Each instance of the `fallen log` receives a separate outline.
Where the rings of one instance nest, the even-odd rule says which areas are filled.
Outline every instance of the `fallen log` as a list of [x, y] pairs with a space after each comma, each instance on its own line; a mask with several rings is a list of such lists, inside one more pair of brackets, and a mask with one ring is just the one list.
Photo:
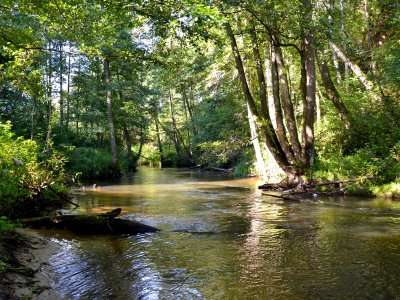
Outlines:
[[67, 215], [38, 217], [34, 218], [22, 219], [19, 220], [24, 226], [37, 229], [45, 228], [48, 229], [64, 229], [72, 231], [78, 234], [101, 234], [99, 235], [108, 234], [114, 235], [129, 234], [139, 234], [160, 231], [157, 228], [134, 221], [118, 218], [114, 218], [111, 214], [95, 215], [85, 214], [87, 215]]
[[228, 174], [232, 173], [232, 169], [226, 169], [214, 167], [206, 167], [205, 170], [209, 170], [221, 172]]
[[297, 199], [292, 197], [281, 195], [277, 195], [266, 193], [262, 193], [262, 195], [268, 196], [276, 198], [278, 198], [288, 201], [296, 202], [300, 202], [300, 199]]

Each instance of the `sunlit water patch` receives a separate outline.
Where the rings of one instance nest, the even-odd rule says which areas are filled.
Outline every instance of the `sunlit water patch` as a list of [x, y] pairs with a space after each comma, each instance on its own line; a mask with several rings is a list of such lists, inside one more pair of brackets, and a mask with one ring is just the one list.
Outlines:
[[53, 286], [67, 299], [395, 299], [400, 293], [398, 282], [400, 273], [400, 204], [391, 201], [341, 198], [337, 199], [327, 199], [303, 204], [289, 203], [262, 195], [256, 188], [258, 183], [256, 179], [246, 179], [236, 180], [213, 173], [171, 169], [166, 170], [143, 168], [133, 178], [125, 179], [118, 183], [97, 183], [99, 187], [76, 196], [80, 206], [76, 213], [102, 212], [119, 207], [123, 208], [123, 218], [135, 220], [160, 228], [161, 232], [134, 236], [113, 237], [109, 236], [77, 236], [67, 232], [43, 231], [60, 243], [61, 249], [50, 261], [50, 267], [58, 277]]

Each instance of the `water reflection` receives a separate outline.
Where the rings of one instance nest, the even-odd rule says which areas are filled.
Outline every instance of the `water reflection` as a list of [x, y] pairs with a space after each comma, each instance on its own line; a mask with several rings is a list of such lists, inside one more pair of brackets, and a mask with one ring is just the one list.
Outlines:
[[59, 278], [54, 287], [68, 299], [282, 299], [297, 299], [336, 298], [341, 299], [396, 298], [400, 291], [398, 285], [400, 257], [400, 203], [380, 200], [340, 199], [327, 199], [317, 203], [301, 204], [286, 203], [273, 198], [264, 197], [256, 188], [256, 179], [234, 180], [229, 178], [225, 180], [218, 174], [176, 170], [141, 169], [133, 178], [126, 179], [118, 185], [101, 184], [100, 188], [77, 196], [80, 206], [80, 212], [96, 212], [122, 207], [126, 218], [134, 219], [163, 229], [160, 233], [123, 237], [77, 236], [64, 232], [46, 232], [62, 244], [62, 250], [51, 259], [50, 265]]

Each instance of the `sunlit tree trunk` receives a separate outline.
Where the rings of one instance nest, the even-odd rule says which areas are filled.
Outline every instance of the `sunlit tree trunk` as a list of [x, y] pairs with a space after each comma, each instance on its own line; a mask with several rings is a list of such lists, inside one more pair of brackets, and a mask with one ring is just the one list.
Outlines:
[[61, 136], [64, 141], [64, 105], [63, 84], [63, 43], [60, 39], [59, 44], [59, 106], [60, 116], [59, 123], [61, 132]]
[[258, 111], [248, 85], [242, 60], [232, 29], [229, 23], [225, 23], [225, 30], [230, 41], [231, 47], [242, 88], [245, 100], [249, 107], [254, 117], [255, 122], [259, 128], [260, 134], [264, 142], [270, 150], [274, 158], [285, 173], [290, 181], [297, 180], [298, 178], [296, 172], [290, 164], [278, 140], [270, 119], [266, 120], [262, 118]]
[[103, 58], [103, 65], [104, 77], [106, 89], [106, 97], [107, 113], [107, 117], [109, 128], [111, 152], [112, 166], [111, 175], [114, 177], [120, 177], [120, 171], [117, 156], [116, 134], [113, 115], [112, 93], [111, 88], [111, 80], [109, 60], [108, 58]]
[[[47, 91], [47, 125], [46, 144], [46, 150], [48, 150], [50, 146], [51, 141], [52, 121], [52, 55], [51, 51], [49, 55], [50, 55], [48, 63], [48, 70]], [[49, 41], [49, 43], [48, 47], [51, 49], [52, 45], [52, 41]]]
[[172, 133], [173, 131], [172, 138], [173, 142], [175, 147], [176, 153], [179, 157], [181, 151], [180, 147], [179, 140], [177, 125], [175, 117], [174, 109], [173, 105], [172, 94], [171, 90], [169, 90], [168, 100], [169, 104], [170, 116], [172, 124]]
[[371, 33], [370, 29], [369, 18], [368, 4], [368, 0], [363, 0], [364, 4], [364, 10], [365, 20], [367, 35], [367, 40], [369, 51], [371, 51], [373, 46], [372, 41]]
[[340, 117], [346, 128], [349, 128], [350, 126], [349, 114], [347, 109], [343, 102], [341, 101], [340, 96], [330, 76], [329, 69], [325, 61], [320, 57], [318, 60], [318, 64], [321, 77], [323, 85], [327, 94], [328, 99], [331, 100], [338, 112]]
[[160, 121], [159, 120], [158, 110], [157, 108], [155, 122], [156, 129], [157, 141], [160, 158], [160, 167], [162, 167], [164, 162], [163, 149], [161, 139], [161, 134], [159, 129], [159, 125], [158, 125]]
[[[309, 28], [305, 27], [304, 32], [303, 42], [306, 77], [306, 96], [305, 100], [303, 128], [304, 152], [305, 166], [308, 167], [313, 164], [315, 155], [314, 142], [314, 131], [316, 92], [316, 83], [315, 60], [314, 46], [311, 31]], [[303, 0], [303, 5], [306, 11], [304, 18], [305, 26], [309, 26], [311, 24], [312, 16], [312, 7], [311, 0]]]
[[248, 118], [250, 130], [251, 137], [251, 141], [255, 152], [256, 162], [256, 166], [257, 170], [262, 177], [266, 177], [267, 174], [266, 167], [263, 157], [258, 137], [257, 130], [254, 118], [248, 104], [247, 103]]
[[294, 156], [297, 162], [302, 162], [302, 148], [298, 136], [298, 132], [294, 113], [293, 106], [290, 94], [288, 80], [286, 71], [283, 60], [281, 49], [280, 47], [275, 47], [273, 45], [275, 52], [275, 60], [279, 77], [282, 98], [283, 100], [283, 109], [285, 114], [285, 118], [291, 143]]
[[330, 44], [332, 48], [337, 54], [340, 59], [350, 68], [357, 77], [364, 87], [368, 90], [372, 90], [373, 88], [373, 83], [368, 80], [366, 76], [358, 66], [349, 60], [346, 56], [338, 47], [335, 43], [331, 42], [330, 43]]
[[[336, 81], [339, 86], [341, 83], [341, 76], [339, 67], [339, 63], [336, 52], [331, 49], [333, 65], [334, 65]], [[330, 41], [332, 40], [333, 30], [332, 25], [333, 27], [332, 12], [333, 6], [332, 8], [333, 3], [329, 1], [328, 1], [327, 5], [328, 19], [329, 29], [329, 33], [328, 40]]]
[[293, 162], [295, 160], [292, 148], [291, 148], [286, 135], [286, 131], [281, 107], [280, 93], [278, 73], [277, 68], [275, 51], [275, 47], [271, 44], [270, 65], [271, 66], [270, 71], [271, 84], [272, 96], [274, 104], [275, 112], [276, 128], [278, 139], [282, 146], [282, 148], [289, 161]]
[[[340, 23], [341, 31], [344, 35], [345, 31], [345, 11], [344, 0], [339, 0], [340, 6]], [[349, 92], [348, 88], [349, 72], [349, 67], [346, 63], [345, 66], [345, 72], [344, 87], [345, 85], [346, 94], [350, 93]], [[333, 48], [333, 52], [336, 53], [336, 52]], [[345, 49], [346, 51], [346, 46]]]
[[[70, 99], [71, 73], [71, 56], [72, 55], [68, 54], [68, 69], [67, 82], [67, 86], [66, 111], [66, 115], [65, 130], [68, 135], [69, 128], [70, 116]], [[69, 43], [69, 51], [71, 47]]]

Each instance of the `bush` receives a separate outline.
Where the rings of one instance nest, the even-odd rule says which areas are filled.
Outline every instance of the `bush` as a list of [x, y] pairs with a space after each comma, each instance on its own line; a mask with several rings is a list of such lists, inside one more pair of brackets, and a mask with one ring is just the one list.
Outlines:
[[241, 153], [241, 147], [237, 144], [232, 143], [228, 141], [224, 141], [218, 140], [220, 141], [206, 142], [199, 144], [199, 149], [200, 155], [199, 160], [200, 164], [207, 164], [213, 167], [229, 167], [233, 165], [239, 158]]
[[[58, 184], [60, 188], [65, 181], [67, 176], [64, 170], [65, 157], [52, 148], [50, 153], [45, 151], [38, 155], [40, 148], [36, 142], [29, 140], [25, 140], [20, 137], [15, 139], [11, 130], [11, 123], [8, 122], [4, 124], [0, 124], [0, 175], [1, 179], [0, 184], [0, 216], [5, 215], [23, 215], [34, 209], [45, 206], [46, 202], [41, 200], [48, 186], [55, 186]], [[34, 208], [30, 205], [36, 206]]]
[[106, 150], [88, 147], [77, 147], [72, 150], [70, 154], [69, 161], [66, 166], [70, 172], [77, 174], [82, 178], [107, 178], [111, 176], [112, 164], [111, 154]]

